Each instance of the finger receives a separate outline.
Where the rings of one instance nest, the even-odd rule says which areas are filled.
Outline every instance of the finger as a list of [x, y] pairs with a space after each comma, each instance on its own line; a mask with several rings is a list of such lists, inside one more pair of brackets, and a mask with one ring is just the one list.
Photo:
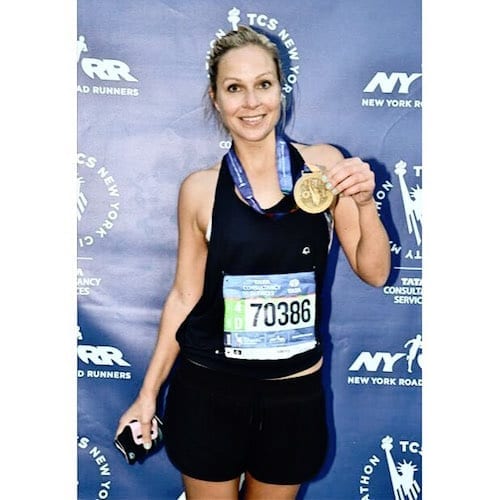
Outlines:
[[147, 422], [142, 422], [141, 425], [141, 431], [142, 435], [143, 447], [147, 450], [151, 449], [152, 445], [151, 436], [151, 430], [152, 428], [151, 421]]
[[374, 176], [373, 172], [370, 168], [369, 164], [363, 161], [358, 156], [341, 160], [333, 166], [323, 169], [323, 179], [327, 189], [331, 190], [334, 195], [344, 196], [349, 196], [359, 193], [363, 191], [372, 192], [374, 188]]
[[353, 196], [358, 194], [365, 193], [369, 196], [371, 197], [373, 190], [370, 183], [368, 182], [366, 183], [357, 183], [354, 185], [347, 188], [342, 191], [342, 194], [346, 196]]
[[344, 161], [336, 165], [324, 174], [332, 185], [338, 189], [344, 189], [348, 186], [345, 184], [339, 188], [340, 184], [353, 176], [357, 176], [352, 180], [362, 181], [364, 176], [369, 175], [370, 170], [363, 165], [357, 162]]
[[362, 191], [372, 191], [374, 187], [373, 179], [372, 176], [363, 172], [355, 172], [339, 181], [334, 179], [331, 182], [333, 188], [334, 194], [342, 193], [345, 195], [350, 195], [355, 194]]
[[375, 175], [368, 164], [361, 162], [363, 163], [347, 166], [342, 170], [334, 175], [334, 180], [332, 183], [339, 189], [343, 190], [355, 185], [355, 184], [372, 185], [373, 189], [375, 186]]

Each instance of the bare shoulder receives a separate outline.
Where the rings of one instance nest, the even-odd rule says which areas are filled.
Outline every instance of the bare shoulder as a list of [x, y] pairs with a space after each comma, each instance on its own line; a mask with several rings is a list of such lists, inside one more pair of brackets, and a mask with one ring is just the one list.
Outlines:
[[306, 163], [327, 166], [333, 165], [344, 158], [340, 150], [332, 145], [324, 143], [321, 143], [309, 145], [294, 143], [294, 145], [303, 157]]
[[205, 195], [215, 190], [215, 186], [217, 181], [218, 175], [220, 168], [220, 162], [210, 167], [192, 172], [186, 176], [181, 185], [181, 193], [196, 196]]
[[195, 221], [197, 226], [203, 235], [205, 234], [212, 211], [215, 197], [215, 193], [220, 166], [220, 163], [208, 168], [192, 172], [184, 179], [181, 185], [179, 197], [179, 211], [182, 220], [186, 218]]

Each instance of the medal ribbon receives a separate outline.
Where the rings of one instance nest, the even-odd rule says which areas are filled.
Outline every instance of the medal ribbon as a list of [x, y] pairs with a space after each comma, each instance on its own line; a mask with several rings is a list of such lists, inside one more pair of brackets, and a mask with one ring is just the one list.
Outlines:
[[[255, 198], [252, 189], [245, 172], [236, 154], [233, 144], [226, 155], [229, 170], [235, 185], [241, 195], [253, 209], [259, 213], [272, 217], [285, 215], [285, 213], [271, 213], [264, 211]], [[288, 195], [292, 192], [293, 184], [290, 156], [288, 146], [286, 142], [282, 137], [278, 137], [276, 141], [276, 163], [280, 188], [284, 195]]]

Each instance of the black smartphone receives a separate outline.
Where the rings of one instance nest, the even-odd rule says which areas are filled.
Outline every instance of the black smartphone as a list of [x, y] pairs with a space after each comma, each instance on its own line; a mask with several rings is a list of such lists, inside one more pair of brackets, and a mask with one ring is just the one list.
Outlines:
[[151, 436], [152, 447], [148, 450], [144, 449], [140, 422], [137, 420], [133, 420], [127, 424], [121, 433], [115, 438], [114, 443], [117, 448], [124, 456], [128, 464], [134, 464], [136, 461], [141, 462], [149, 455], [155, 452], [161, 445], [163, 438], [163, 422], [155, 415], [152, 421]]

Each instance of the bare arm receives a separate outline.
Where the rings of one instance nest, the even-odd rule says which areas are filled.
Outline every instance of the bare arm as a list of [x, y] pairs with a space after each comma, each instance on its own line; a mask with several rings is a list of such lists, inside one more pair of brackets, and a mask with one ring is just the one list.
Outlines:
[[148, 447], [151, 425], [151, 420], [155, 413], [158, 394], [170, 372], [179, 352], [179, 346], [175, 337], [179, 327], [201, 296], [203, 287], [207, 250], [203, 227], [207, 218], [207, 176], [207, 170], [190, 175], [183, 183], [179, 192], [178, 213], [179, 241], [176, 272], [173, 286], [166, 299], [162, 311], [155, 348], [151, 358], [139, 393], [135, 401], [121, 417], [116, 433], [117, 435], [130, 420], [136, 419], [141, 422], [145, 447]]
[[339, 198], [334, 214], [336, 233], [346, 256], [352, 268], [361, 279], [372, 286], [381, 286], [385, 284], [390, 271], [390, 254], [388, 236], [380, 220], [375, 203], [372, 198], [365, 203], [359, 205], [350, 197], [344, 195]]
[[355, 273], [364, 281], [373, 286], [382, 286], [387, 280], [390, 270], [390, 252], [388, 236], [379, 216], [373, 197], [375, 185], [374, 175], [369, 165], [358, 158], [344, 158], [340, 151], [329, 145], [322, 144], [303, 149], [303, 156], [306, 161], [320, 165], [328, 179], [334, 192], [339, 195], [336, 203], [332, 208], [335, 225], [335, 230], [347, 259]]

